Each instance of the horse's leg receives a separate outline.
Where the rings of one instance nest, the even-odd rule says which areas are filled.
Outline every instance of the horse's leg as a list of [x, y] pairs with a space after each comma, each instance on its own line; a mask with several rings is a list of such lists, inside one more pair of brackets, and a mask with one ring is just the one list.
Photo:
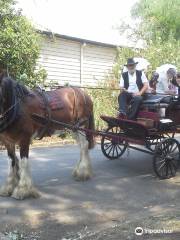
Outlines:
[[30, 171], [29, 161], [28, 157], [29, 153], [29, 147], [30, 141], [25, 142], [27, 143], [24, 142], [20, 144], [20, 156], [21, 158], [19, 162], [19, 182], [17, 186], [14, 190], [12, 196], [13, 198], [21, 200], [26, 198], [35, 197], [33, 198], [39, 197], [39, 195], [38, 191], [34, 188]]
[[7, 147], [6, 145], [8, 155], [10, 159], [9, 164], [9, 173], [7, 179], [5, 183], [0, 189], [0, 196], [10, 196], [12, 193], [14, 189], [18, 184], [19, 180], [18, 169], [19, 171], [19, 161], [15, 153], [15, 145], [8, 145]]
[[93, 175], [92, 172], [91, 161], [90, 159], [88, 146], [89, 144], [86, 138], [87, 137], [81, 134], [83, 133], [77, 132], [76, 135], [77, 142], [79, 143], [80, 147], [80, 159], [75, 168], [73, 171], [73, 175], [76, 180], [83, 181], [88, 180]]

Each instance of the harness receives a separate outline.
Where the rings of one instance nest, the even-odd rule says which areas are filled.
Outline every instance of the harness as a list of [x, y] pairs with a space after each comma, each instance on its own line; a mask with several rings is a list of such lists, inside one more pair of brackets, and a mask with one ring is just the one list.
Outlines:
[[50, 135], [49, 130], [50, 125], [51, 121], [51, 110], [49, 104], [49, 102], [47, 98], [45, 90], [39, 87], [38, 86], [35, 90], [40, 96], [42, 98], [45, 108], [45, 114], [46, 120], [47, 120], [45, 125], [42, 129], [39, 134], [38, 140], [41, 140], [46, 134]]
[[[35, 90], [42, 99], [45, 107], [44, 109], [45, 113], [46, 123], [39, 133], [38, 136], [38, 140], [40, 140], [46, 135], [50, 136], [51, 134], [50, 129], [50, 125], [52, 122], [52, 110], [50, 106], [50, 105], [46, 91], [39, 87]], [[74, 97], [73, 112], [73, 116], [75, 120], [75, 126], [80, 126], [86, 122], [88, 120], [86, 119], [79, 119], [78, 110], [78, 103], [77, 98], [78, 100], [79, 93], [78, 89], [76, 89], [72, 87], [69, 87], [72, 89]], [[85, 104], [86, 104], [86, 99], [84, 93], [83, 96]]]

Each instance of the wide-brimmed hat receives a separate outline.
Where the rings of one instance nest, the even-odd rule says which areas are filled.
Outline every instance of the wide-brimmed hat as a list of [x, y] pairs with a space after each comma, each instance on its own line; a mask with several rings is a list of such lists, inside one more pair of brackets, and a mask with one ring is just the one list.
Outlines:
[[129, 58], [127, 61], [127, 63], [123, 66], [133, 65], [137, 65], [138, 63], [139, 62], [135, 62], [133, 58]]

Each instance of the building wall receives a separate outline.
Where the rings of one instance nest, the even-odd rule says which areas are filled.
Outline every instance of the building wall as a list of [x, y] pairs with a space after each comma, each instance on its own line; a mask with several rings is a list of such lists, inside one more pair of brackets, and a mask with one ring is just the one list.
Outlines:
[[48, 82], [52, 81], [61, 85], [68, 83], [72, 85], [96, 85], [98, 81], [104, 80], [111, 71], [115, 60], [116, 54], [116, 48], [106, 47], [97, 45], [82, 43], [81, 42], [68, 40], [57, 37], [52, 39], [47, 36], [43, 38], [41, 45], [41, 50], [40, 57], [37, 63], [44, 68], [45, 68], [48, 74], [47, 81]]

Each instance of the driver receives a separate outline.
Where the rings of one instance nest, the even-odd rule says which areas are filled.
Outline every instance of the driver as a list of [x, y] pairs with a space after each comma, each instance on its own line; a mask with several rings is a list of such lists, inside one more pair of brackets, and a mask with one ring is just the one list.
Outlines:
[[[136, 66], [139, 62], [135, 62], [133, 58], [129, 58], [127, 61], [126, 68], [127, 66], [127, 71], [122, 73], [120, 83], [120, 88], [121, 92], [118, 98], [119, 106], [119, 117], [121, 118], [136, 119], [137, 114], [141, 103], [142, 102], [144, 93], [147, 91], [149, 86], [148, 81], [143, 71], [140, 71], [136, 70]], [[131, 111], [127, 113], [127, 105], [130, 100], [131, 102]]]

